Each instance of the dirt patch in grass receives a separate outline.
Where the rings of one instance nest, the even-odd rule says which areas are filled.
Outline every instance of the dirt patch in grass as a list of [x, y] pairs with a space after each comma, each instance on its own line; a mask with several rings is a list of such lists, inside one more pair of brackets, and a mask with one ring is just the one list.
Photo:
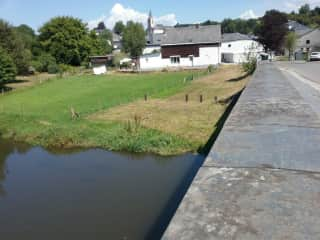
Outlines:
[[[89, 119], [93, 121], [97, 120], [102, 121], [133, 122], [135, 118], [141, 119], [142, 126], [149, 128], [176, 135], [194, 142], [200, 146], [206, 143], [215, 129], [215, 125], [226, 109], [228, 105], [230, 97], [242, 90], [248, 82], [249, 78], [242, 70], [240, 66], [221, 66], [211, 75], [195, 80], [181, 91], [173, 96], [165, 99], [148, 99], [148, 101], [141, 100], [128, 104], [115, 107], [108, 110], [91, 115]], [[188, 95], [188, 102], [186, 102], [186, 95]], [[200, 96], [202, 96], [202, 102], [200, 102]]]

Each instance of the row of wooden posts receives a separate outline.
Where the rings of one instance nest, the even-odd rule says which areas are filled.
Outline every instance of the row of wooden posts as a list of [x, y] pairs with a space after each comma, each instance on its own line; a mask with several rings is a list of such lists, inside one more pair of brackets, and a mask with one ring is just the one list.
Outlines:
[[[199, 101], [201, 104], [204, 100], [204, 98], [202, 94], [200, 94], [199, 97]], [[189, 96], [187, 93], [185, 96], [185, 102], [189, 102]], [[147, 101], [148, 101], [148, 96], [146, 93], [144, 96], [144, 100]], [[214, 102], [217, 103], [218, 101], [218, 97], [215, 96], [214, 98]]]

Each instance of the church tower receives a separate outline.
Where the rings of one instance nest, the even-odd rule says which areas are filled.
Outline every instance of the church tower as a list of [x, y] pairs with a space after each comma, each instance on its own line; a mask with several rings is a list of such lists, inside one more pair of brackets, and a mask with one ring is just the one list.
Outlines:
[[151, 10], [149, 12], [148, 22], [148, 26], [147, 30], [148, 34], [148, 43], [151, 44], [153, 43], [153, 33], [155, 25]]

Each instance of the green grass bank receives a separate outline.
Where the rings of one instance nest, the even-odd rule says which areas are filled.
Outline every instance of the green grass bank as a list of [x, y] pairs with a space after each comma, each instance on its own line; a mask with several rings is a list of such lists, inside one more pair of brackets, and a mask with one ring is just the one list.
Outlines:
[[[170, 154], [175, 154], [196, 149], [196, 144], [189, 140], [175, 135], [144, 127], [137, 121], [130, 125], [115, 121], [101, 121], [89, 119], [90, 115], [132, 102], [144, 98], [145, 93], [150, 98], [164, 99], [180, 91], [190, 84], [185, 78], [191, 76], [192, 72], [169, 72], [167, 73], [123, 74], [112, 74], [104, 76], [94, 76], [88, 75], [49, 80], [43, 83], [20, 89], [0, 96], [0, 131], [3, 137], [22, 140], [35, 145], [41, 145], [47, 147], [62, 147], [66, 148], [77, 147], [101, 147], [109, 150], [141, 152], [151, 152], [165, 155]], [[75, 120], [70, 116], [72, 107], [81, 116]], [[195, 75], [200, 74], [196, 71]]]

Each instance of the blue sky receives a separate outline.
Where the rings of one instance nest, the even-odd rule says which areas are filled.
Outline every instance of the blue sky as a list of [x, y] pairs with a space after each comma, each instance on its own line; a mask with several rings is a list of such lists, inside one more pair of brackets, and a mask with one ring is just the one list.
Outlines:
[[151, 9], [155, 18], [157, 23], [172, 24], [176, 22], [183, 23], [194, 23], [204, 21], [208, 19], [215, 20], [221, 20], [228, 17], [235, 18], [242, 16], [262, 16], [266, 10], [273, 8], [279, 9], [285, 11], [295, 10], [299, 6], [305, 3], [309, 3], [314, 6], [320, 4], [320, 0], [224, 0], [192, 0], [174, 1], [170, 0], [152, 1], [140, 0], [130, 1], [126, 0], [122, 1], [90, 0], [60, 0], [50, 1], [28, 0], [0, 0], [0, 18], [3, 18], [15, 25], [25, 23], [37, 29], [52, 17], [59, 15], [69, 15], [83, 19], [83, 21], [88, 22], [91, 27], [101, 20], [105, 21], [108, 27], [112, 26], [114, 22], [122, 18], [125, 20], [129, 19], [144, 22], [149, 9]]

